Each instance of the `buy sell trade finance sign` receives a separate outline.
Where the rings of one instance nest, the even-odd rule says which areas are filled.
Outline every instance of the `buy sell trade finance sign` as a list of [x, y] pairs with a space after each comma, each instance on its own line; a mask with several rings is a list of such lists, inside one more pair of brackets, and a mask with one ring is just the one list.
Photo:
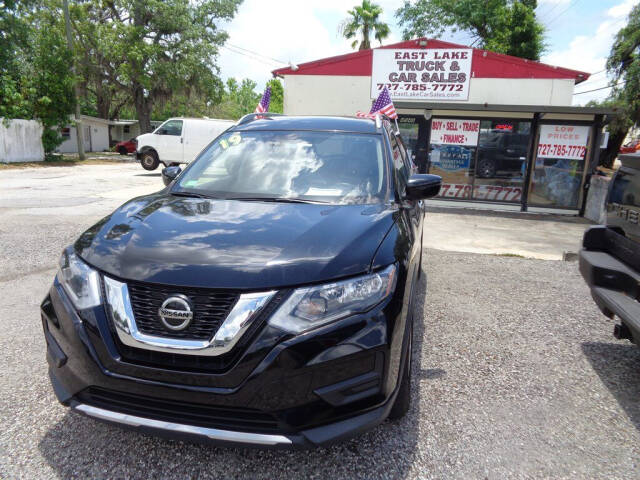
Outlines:
[[381, 90], [386, 86], [391, 94], [392, 99], [417, 100], [457, 101], [468, 100], [472, 58], [472, 49], [373, 49], [371, 93], [371, 98], [377, 98]]
[[583, 160], [586, 152], [590, 128], [587, 126], [563, 125], [542, 125], [540, 128], [540, 136], [538, 145], [537, 158], [544, 158], [563, 159], [576, 160]]
[[431, 138], [430, 143], [440, 145], [457, 145], [471, 147], [477, 146], [480, 127], [480, 120], [439, 119], [432, 119], [431, 128]]

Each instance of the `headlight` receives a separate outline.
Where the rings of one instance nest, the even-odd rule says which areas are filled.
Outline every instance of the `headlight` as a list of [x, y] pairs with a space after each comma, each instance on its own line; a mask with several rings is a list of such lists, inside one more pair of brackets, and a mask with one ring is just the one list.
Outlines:
[[60, 269], [58, 273], [58, 279], [75, 306], [79, 310], [97, 306], [101, 303], [100, 296], [100, 289], [99, 274], [87, 265], [74, 253], [72, 248], [70, 247], [63, 251], [60, 261]]
[[297, 289], [291, 295], [269, 320], [270, 324], [288, 332], [296, 334], [350, 315], [367, 311], [387, 297], [393, 292], [396, 280], [396, 267], [392, 265], [376, 273], [334, 283]]

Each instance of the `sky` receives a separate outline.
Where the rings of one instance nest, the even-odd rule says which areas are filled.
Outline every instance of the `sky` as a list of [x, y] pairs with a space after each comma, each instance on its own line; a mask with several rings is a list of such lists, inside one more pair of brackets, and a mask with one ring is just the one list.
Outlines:
[[[266, 81], [271, 78], [271, 71], [291, 63], [296, 64], [351, 52], [351, 44], [338, 34], [339, 25], [347, 16], [347, 10], [360, 1], [354, 0], [244, 0], [235, 18], [222, 27], [230, 34], [226, 46], [221, 49], [218, 62], [223, 79], [233, 77], [237, 79], [250, 78], [258, 83], [258, 90], [262, 90]], [[593, 74], [587, 81], [576, 86], [575, 93], [606, 87], [609, 83], [604, 67], [616, 32], [625, 25], [628, 13], [639, 0], [539, 0], [536, 13], [546, 30], [545, 37], [546, 49], [540, 61], [550, 64], [575, 69]], [[376, 0], [384, 10], [383, 19], [391, 26], [391, 34], [384, 43], [389, 44], [401, 41], [402, 33], [393, 14], [404, 0]], [[590, 100], [606, 98], [610, 89], [601, 89], [593, 92], [574, 95], [574, 105], [582, 105]], [[468, 36], [459, 32], [442, 36], [442, 40], [467, 45], [471, 43]]]

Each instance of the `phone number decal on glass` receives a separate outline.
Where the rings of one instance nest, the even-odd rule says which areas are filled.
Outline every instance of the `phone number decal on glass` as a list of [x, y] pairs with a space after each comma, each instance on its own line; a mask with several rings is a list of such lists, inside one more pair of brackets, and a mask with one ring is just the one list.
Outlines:
[[586, 151], [586, 147], [579, 145], [552, 144], [546, 143], [540, 143], [538, 146], [538, 156], [548, 158], [557, 158], [580, 159], [584, 158]]

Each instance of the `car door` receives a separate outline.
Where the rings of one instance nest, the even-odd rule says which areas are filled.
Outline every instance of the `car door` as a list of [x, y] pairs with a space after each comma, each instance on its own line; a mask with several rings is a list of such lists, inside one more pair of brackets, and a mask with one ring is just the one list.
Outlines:
[[183, 120], [175, 119], [171, 119], [162, 124], [154, 133], [159, 136], [156, 143], [159, 159], [164, 162], [184, 162], [183, 151]]

